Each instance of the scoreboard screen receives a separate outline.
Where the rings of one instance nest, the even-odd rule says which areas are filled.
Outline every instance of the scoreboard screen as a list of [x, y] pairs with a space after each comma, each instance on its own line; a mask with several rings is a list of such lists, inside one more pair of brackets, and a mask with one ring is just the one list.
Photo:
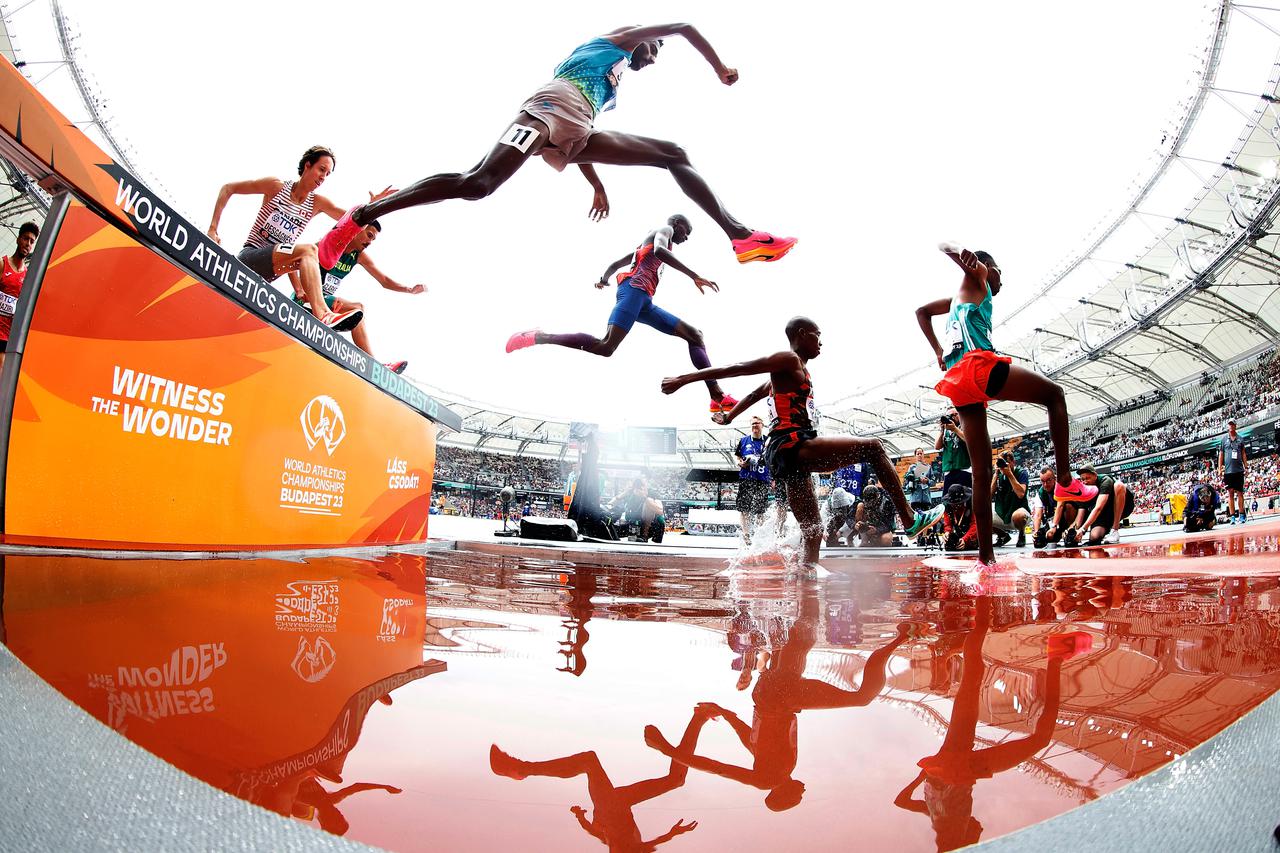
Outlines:
[[677, 430], [672, 427], [627, 427], [625, 440], [627, 452], [648, 455], [673, 455], [677, 453]]

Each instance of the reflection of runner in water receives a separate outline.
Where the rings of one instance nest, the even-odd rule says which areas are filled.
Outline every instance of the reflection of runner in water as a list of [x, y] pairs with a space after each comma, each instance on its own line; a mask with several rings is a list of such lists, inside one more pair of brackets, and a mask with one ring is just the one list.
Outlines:
[[[610, 265], [595, 286], [598, 290], [607, 287], [609, 276], [631, 261], [631, 267], [619, 277], [615, 305], [609, 317], [604, 338], [597, 338], [587, 333], [553, 334], [535, 330], [516, 333], [509, 338], [505, 348], [508, 353], [536, 345], [551, 344], [580, 350], [607, 358], [613, 354], [637, 322], [687, 342], [690, 359], [695, 368], [705, 368], [711, 365], [701, 331], [657, 306], [653, 301], [664, 266], [671, 266], [691, 278], [701, 294], [707, 288], [719, 292], [715, 283], [701, 277], [677, 259], [671, 248], [688, 240], [693, 227], [686, 217], [678, 214], [667, 219], [667, 224], [649, 233], [638, 249]], [[725, 394], [717, 382], [708, 380], [712, 412], [727, 411], [738, 401]]]
[[682, 23], [651, 26], [625, 26], [580, 45], [555, 70], [554, 79], [527, 99], [512, 123], [478, 165], [464, 173], [444, 173], [425, 178], [382, 201], [352, 208], [319, 246], [322, 263], [329, 265], [364, 224], [397, 210], [452, 199], [478, 200], [493, 193], [531, 157], [539, 154], [557, 171], [576, 163], [594, 190], [592, 218], [601, 218], [609, 212], [608, 198], [592, 164], [659, 167], [668, 170], [681, 190], [718, 224], [730, 239], [739, 262], [776, 260], [786, 254], [797, 241], [750, 229], [729, 214], [678, 144], [620, 132], [595, 130], [593, 124], [600, 113], [614, 108], [619, 81], [625, 69], [639, 70], [654, 63], [664, 38], [680, 35], [701, 54], [726, 86], [737, 82], [738, 71], [723, 64], [709, 42], [691, 25]]
[[[592, 819], [587, 818], [586, 809], [576, 805], [570, 809], [584, 830], [608, 846], [611, 851], [652, 851], [668, 840], [697, 828], [696, 820], [687, 824], [681, 819], [665, 833], [647, 841], [643, 839], [632, 812], [635, 806], [685, 785], [688, 768], [673, 759], [666, 775], [620, 787], [613, 784], [594, 751], [581, 752], [561, 758], [542, 761], [525, 761], [515, 758], [493, 745], [489, 754], [493, 773], [518, 780], [533, 776], [568, 778], [585, 775], [594, 813]], [[680, 745], [691, 751], [710, 713], [701, 709], [694, 712]]]
[[282, 815], [317, 820], [324, 829], [339, 836], [345, 833], [350, 825], [337, 807], [340, 802], [357, 793], [377, 790], [399, 795], [402, 789], [389, 785], [363, 782], [350, 784], [330, 792], [320, 785], [320, 779], [340, 785], [348, 755], [357, 745], [369, 710], [375, 702], [388, 706], [392, 704], [391, 692], [406, 684], [446, 670], [446, 664], [437, 660], [431, 660], [403, 672], [390, 675], [357, 691], [338, 712], [334, 722], [325, 736], [310, 748], [258, 767], [240, 771], [235, 774], [235, 787], [229, 790], [237, 796]]
[[561, 624], [566, 630], [566, 639], [560, 643], [559, 654], [565, 656], [565, 665], [557, 670], [579, 676], [583, 674], [587, 666], [585, 648], [590, 638], [587, 626], [593, 614], [592, 598], [596, 593], [598, 585], [596, 569], [581, 569], [573, 575], [567, 612]]
[[[1055, 729], [1060, 697], [1061, 666], [1064, 660], [1085, 649], [1075, 644], [1081, 634], [1056, 635], [1050, 638], [1049, 657], [1045, 678], [1044, 704], [1030, 736], [975, 750], [982, 692], [986, 671], [982, 648], [991, 623], [992, 599], [986, 595], [974, 600], [975, 611], [973, 628], [964, 639], [961, 681], [955, 697], [945, 739], [939, 752], [918, 762], [923, 771], [894, 799], [897, 807], [929, 816], [935, 832], [937, 848], [940, 852], [975, 843], [980, 839], [983, 827], [973, 816], [973, 788], [978, 780], [992, 778], [996, 773], [1011, 769], [1028, 760], [1049, 744]], [[913, 799], [912, 794], [923, 784], [923, 799]]]
[[816, 643], [819, 605], [816, 589], [802, 592], [800, 616], [791, 628], [788, 641], [775, 652], [753, 689], [754, 715], [750, 726], [734, 712], [709, 702], [697, 706], [712, 716], [724, 718], [754, 760], [750, 768], [729, 764], [695, 754], [696, 741], [689, 745], [687, 735], [680, 745], [672, 746], [654, 725], [645, 728], [646, 743], [681, 764], [767, 791], [764, 803], [774, 812], [792, 808], [802, 800], [806, 785], [792, 776], [798, 761], [798, 713], [805, 710], [868, 706], [885, 687], [890, 655], [913, 634], [918, 623], [900, 623], [897, 637], [868, 656], [862, 672], [862, 684], [855, 690], [845, 690], [818, 680], [803, 677], [808, 655]]

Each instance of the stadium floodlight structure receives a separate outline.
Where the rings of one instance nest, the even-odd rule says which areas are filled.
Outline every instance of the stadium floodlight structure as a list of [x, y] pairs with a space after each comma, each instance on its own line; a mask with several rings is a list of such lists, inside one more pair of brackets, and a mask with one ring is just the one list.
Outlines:
[[[0, 171], [3, 175], [3, 183], [0, 187], [0, 227], [3, 231], [0, 235], [0, 253], [10, 254], [16, 244], [17, 232], [22, 222], [30, 220], [42, 221], [49, 209], [51, 198], [24, 173], [6, 160], [0, 158]], [[16, 65], [22, 64], [23, 60], [6, 18], [0, 16], [0, 54]]]
[[[1141, 181], [1120, 214], [1103, 224], [1080, 251], [1051, 273], [1024, 304], [1006, 315], [995, 332], [1005, 353], [1061, 383], [1073, 415], [1084, 416], [1127, 406], [1131, 401], [1168, 399], [1180, 388], [1227, 370], [1273, 347], [1280, 338], [1280, 234], [1275, 233], [1280, 197], [1280, 10], [1223, 2], [1213, 7], [1212, 25], [1195, 91], [1183, 102], [1179, 120], [1165, 134], [1154, 169]], [[850, 422], [857, 433], [878, 436], [898, 453], [935, 438], [937, 418], [949, 403], [931, 390], [940, 375], [932, 362], [840, 400], [830, 409]], [[1263, 85], [1247, 91], [1223, 84], [1219, 75], [1232, 48], [1231, 32], [1246, 29], [1265, 35], [1275, 52]], [[998, 402], [990, 408], [995, 437], [1031, 432], [1047, 423], [1043, 408]], [[1235, 138], [1224, 143], [1219, 137], [1224, 124]]]

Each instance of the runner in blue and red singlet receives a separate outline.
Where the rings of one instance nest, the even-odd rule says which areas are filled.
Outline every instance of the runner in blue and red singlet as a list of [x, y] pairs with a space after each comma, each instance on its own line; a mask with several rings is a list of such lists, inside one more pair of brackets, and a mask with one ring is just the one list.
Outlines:
[[[696, 368], [707, 368], [710, 364], [702, 332], [655, 305], [653, 300], [664, 266], [670, 266], [690, 277], [702, 294], [708, 289], [719, 292], [715, 282], [702, 278], [674, 256], [673, 247], [687, 240], [693, 229], [687, 217], [677, 214], [670, 217], [665, 225], [650, 233], [636, 250], [611, 264], [595, 285], [598, 290], [607, 287], [609, 277], [631, 260], [630, 269], [618, 275], [616, 303], [609, 317], [604, 338], [598, 338], [587, 333], [571, 333], [555, 334], [532, 330], [516, 333], [509, 338], [505, 348], [508, 353], [536, 345], [550, 344], [577, 349], [604, 357], [611, 357], [636, 322], [687, 342], [691, 361]], [[716, 381], [707, 381], [712, 412], [729, 411], [738, 401], [723, 391]]]

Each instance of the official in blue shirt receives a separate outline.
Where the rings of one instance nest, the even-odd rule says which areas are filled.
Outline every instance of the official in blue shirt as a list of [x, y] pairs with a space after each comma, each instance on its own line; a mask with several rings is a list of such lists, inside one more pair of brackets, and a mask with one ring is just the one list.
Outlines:
[[763, 432], [763, 421], [758, 417], [752, 417], [750, 435], [740, 438], [734, 451], [740, 469], [737, 502], [737, 508], [740, 513], [744, 540], [749, 543], [753, 531], [759, 525], [768, 506], [770, 475], [764, 457], [765, 440]]

